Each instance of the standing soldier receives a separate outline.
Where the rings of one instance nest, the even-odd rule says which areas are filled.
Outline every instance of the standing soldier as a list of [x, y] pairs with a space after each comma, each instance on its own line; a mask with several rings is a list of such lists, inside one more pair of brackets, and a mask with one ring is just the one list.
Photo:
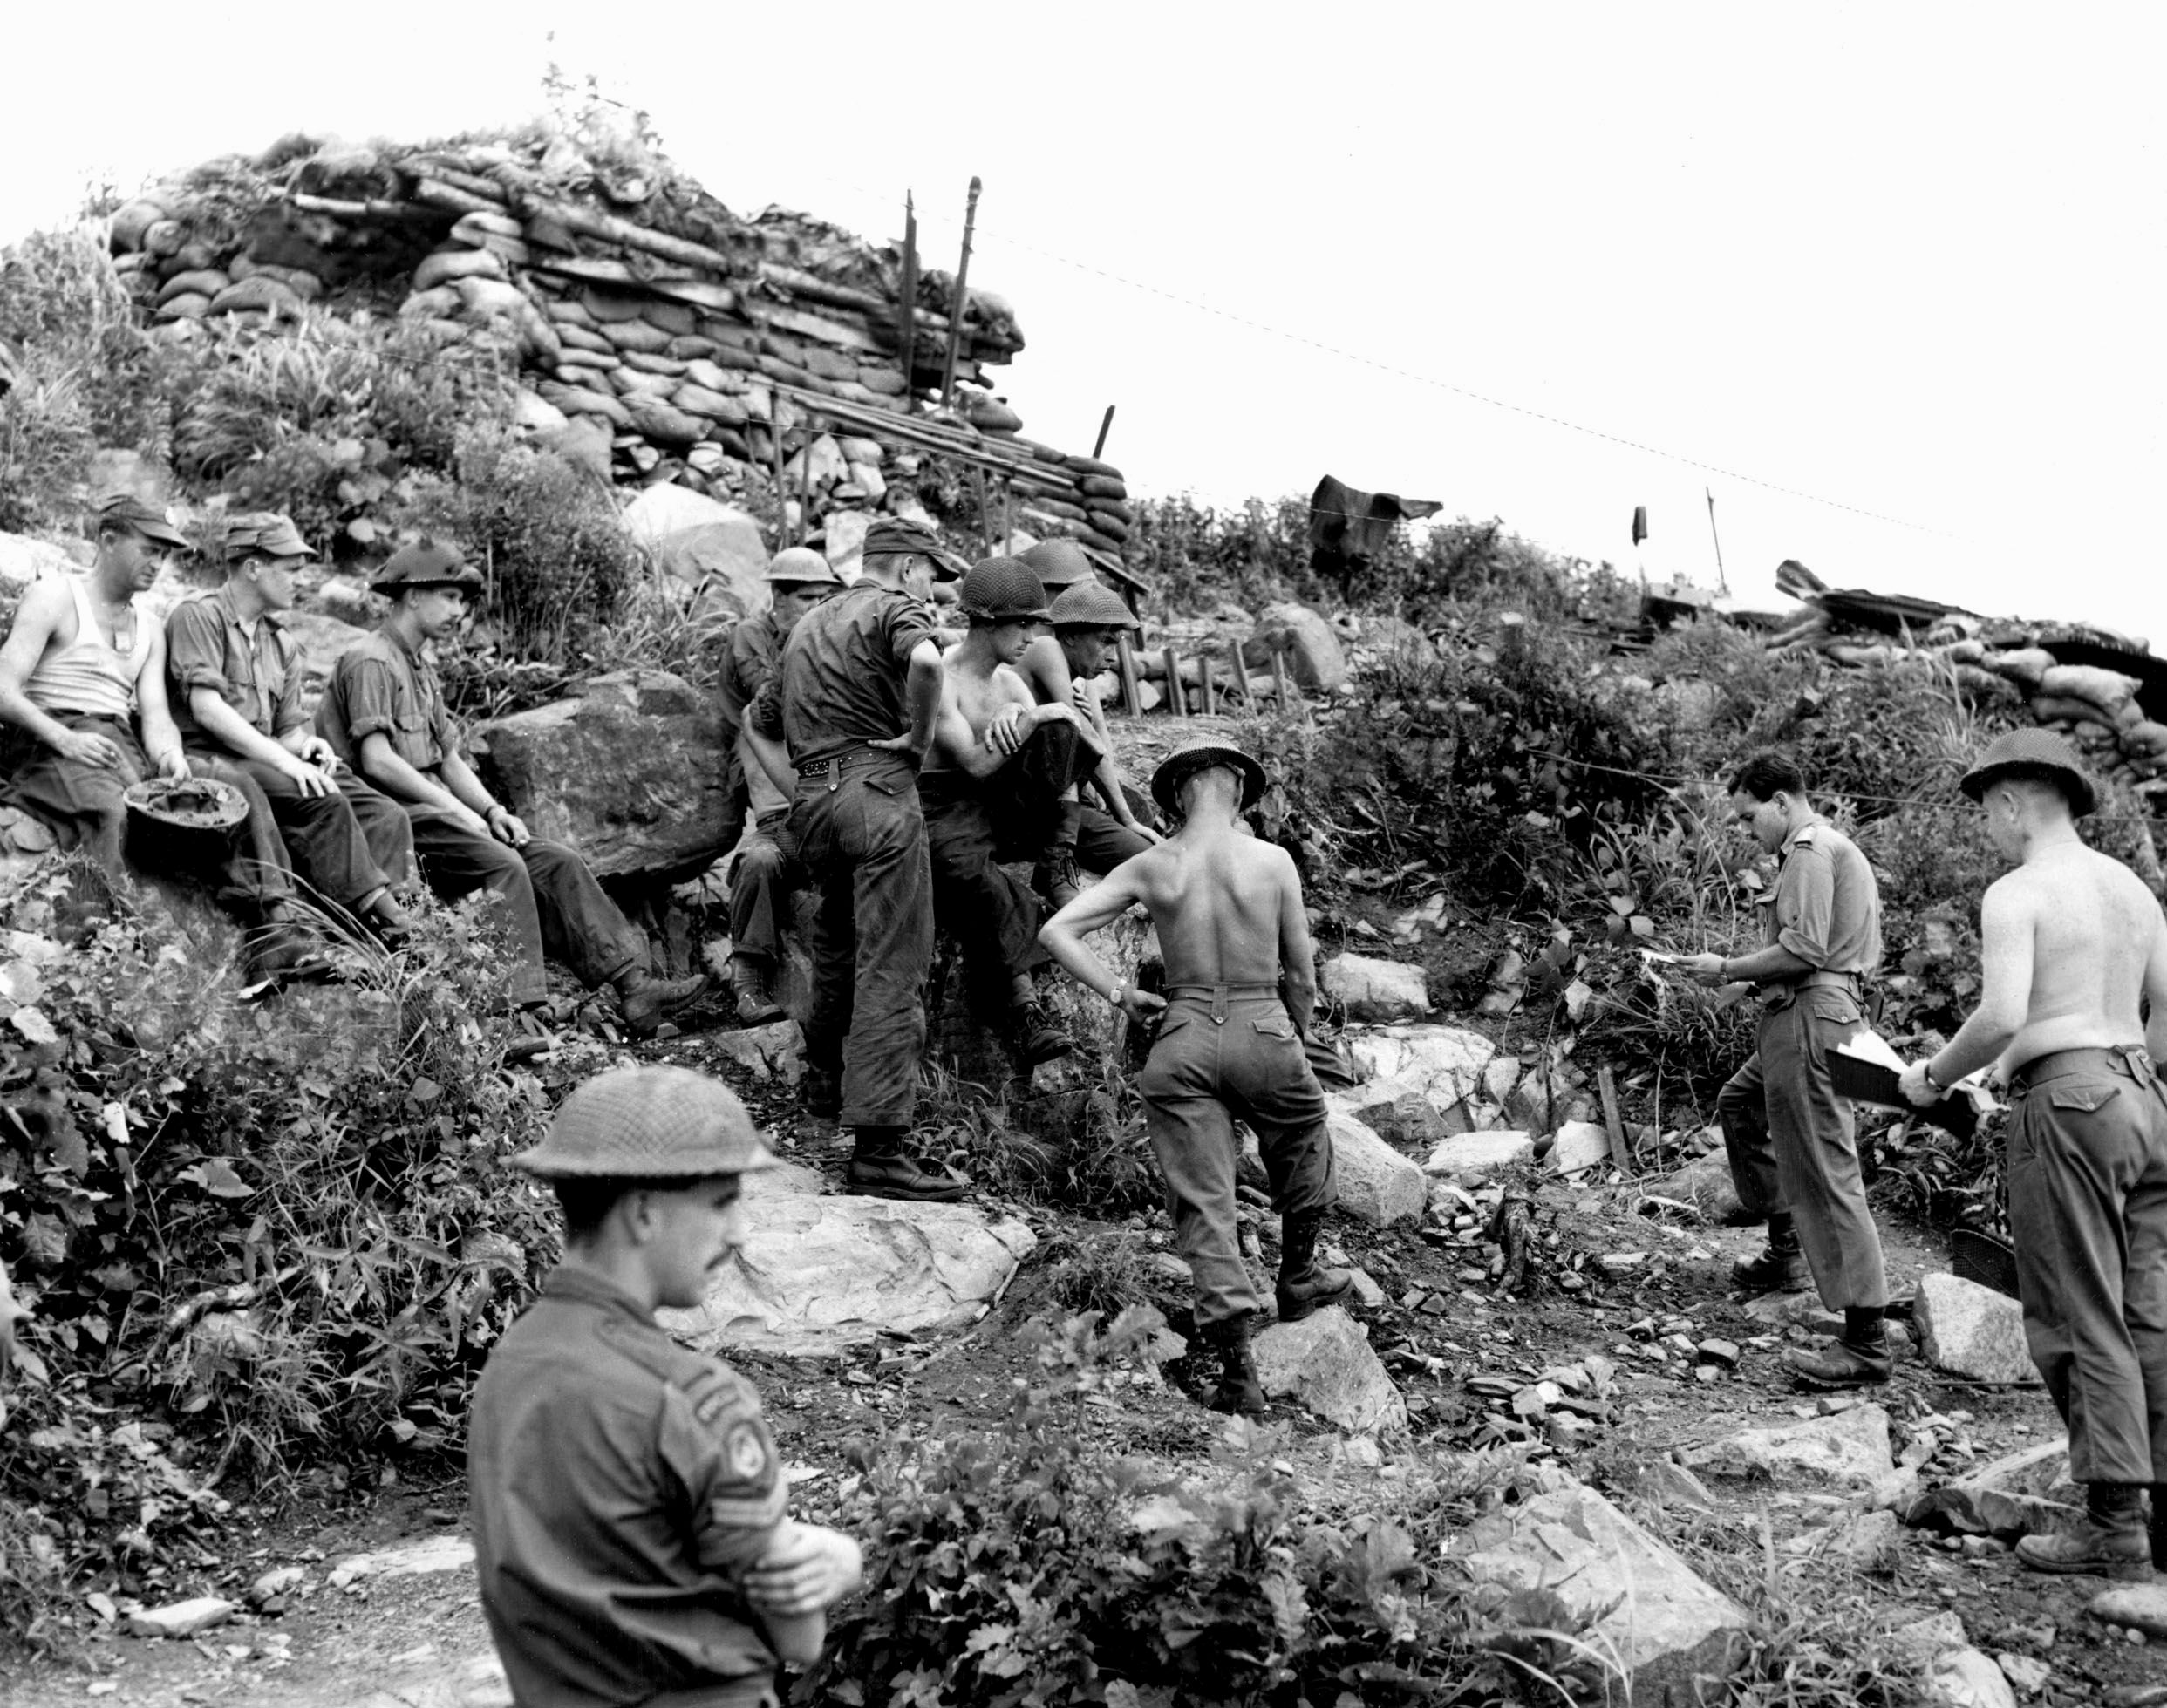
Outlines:
[[228, 572], [221, 588], [181, 603], [166, 620], [167, 665], [174, 717], [193, 773], [258, 789], [268, 807], [268, 822], [249, 825], [254, 856], [267, 867], [299, 874], [321, 895], [394, 942], [404, 936], [408, 924], [391, 887], [405, 879], [413, 844], [401, 806], [339, 766], [330, 744], [310, 731], [297, 650], [277, 620], [295, 602], [295, 572], [311, 555], [290, 518], [269, 513], [232, 517], [223, 531]]
[[848, 1535], [787, 1519], [787, 1478], [753, 1386], [727, 1365], [678, 1345], [653, 1319], [656, 1309], [695, 1307], [744, 1236], [743, 1176], [774, 1162], [737, 1098], [720, 1084], [683, 1067], [638, 1067], [607, 1072], [571, 1092], [542, 1143], [514, 1163], [554, 1187], [564, 1215], [564, 1255], [537, 1297], [493, 1350], [474, 1392], [468, 1450], [473, 1527], [482, 1608], [516, 1701], [534, 1705], [681, 1705], [683, 1708], [773, 1708], [777, 1659], [808, 1664], [817, 1657], [826, 1608], [858, 1585], [862, 1559]]
[[583, 984], [617, 988], [628, 1029], [643, 1037], [655, 1032], [666, 1013], [693, 999], [706, 987], [704, 975], [668, 981], [650, 973], [646, 937], [617, 909], [576, 848], [533, 837], [521, 820], [492, 797], [468, 765], [424, 645], [455, 636], [481, 577], [447, 547], [426, 540], [392, 555], [371, 585], [395, 602], [380, 630], [340, 657], [317, 712], [316, 727], [341, 761], [405, 807], [424, 877], [439, 894], [453, 898], [485, 888], [504, 902], [521, 964], [511, 997], [521, 1008], [535, 1009], [548, 1001], [544, 948], [566, 962]]
[[[1177, 1246], [1193, 1274], [1196, 1335], [1221, 1364], [1213, 1409], [1255, 1413], [1266, 1410], [1249, 1343], [1261, 1303], [1241, 1257], [1236, 1208], [1237, 1116], [1256, 1131], [1281, 1222], [1281, 1256], [1275, 1294], [1280, 1321], [1299, 1320], [1351, 1290], [1350, 1274], [1318, 1266], [1316, 1243], [1334, 1191], [1326, 1106], [1305, 1051], [1315, 995], [1313, 953], [1299, 878], [1286, 851], [1248, 834], [1237, 815], [1261, 798], [1267, 780], [1256, 761], [1233, 747], [1203, 740], [1176, 751], [1154, 773], [1152, 794], [1178, 829], [1073, 901], [1044, 926], [1040, 938], [1069, 974], [1121, 1008], [1132, 1026], [1158, 1021], [1158, 1032], [1138, 1087], [1171, 1206]], [[1081, 940], [1135, 905], [1143, 907], [1157, 932], [1167, 981], [1163, 1000], [1115, 977]]]
[[783, 646], [801, 616], [842, 585], [821, 553], [798, 546], [777, 553], [766, 575], [774, 602], [767, 613], [739, 622], [732, 636], [721, 673], [720, 695], [725, 729], [753, 813], [754, 828], [738, 848], [731, 883], [732, 971], [739, 1019], [748, 1026], [782, 1018], [783, 1011], [773, 1002], [773, 981], [780, 953], [782, 907], [802, 877], [787, 827], [793, 795], [776, 786], [748, 747], [743, 728], [745, 713], [774, 670]]
[[1762, 1005], [1756, 1055], [1724, 1086], [1717, 1103], [1736, 1188], [1746, 1210], [1768, 1221], [1768, 1249], [1733, 1267], [1734, 1283], [1754, 1293], [1802, 1285], [1801, 1253], [1825, 1308], [1844, 1314], [1843, 1335], [1824, 1352], [1787, 1352], [1785, 1361], [1799, 1381], [1817, 1387], [1851, 1387], [1885, 1382], [1892, 1369], [1884, 1323], [1888, 1292], [1882, 1248], [1866, 1200], [1851, 1106], [1830, 1080], [1829, 1053], [1863, 1024], [1863, 986], [1882, 958], [1880, 907], [1875, 877], [1864, 854], [1814, 808], [1799, 767], [1784, 755], [1764, 751], [1748, 759], [1732, 779], [1731, 809], [1765, 849], [1782, 857], [1766, 922], [1767, 946], [1735, 959], [1704, 953], [1686, 963], [1690, 974], [1710, 987], [1746, 980], [1757, 985]]
[[904, 1147], [915, 1107], [924, 1028], [923, 1000], [933, 938], [930, 872], [916, 771], [930, 742], [942, 689], [941, 657], [929, 609], [903, 590], [907, 578], [925, 573], [953, 580], [963, 568], [922, 526], [885, 517], [868, 530], [860, 581], [800, 618], [776, 670], [746, 716], [755, 757], [778, 785], [792, 781], [796, 800], [787, 825], [821, 902], [813, 930], [814, 993], [807, 1025], [807, 1107], [855, 1129], [848, 1189], [862, 1194], [944, 1202], [962, 1196], [964, 1182], [923, 1169]]
[[[2020, 1563], [2041, 1572], [2145, 1578], [2153, 1565], [2167, 1569], [2167, 1096], [2154, 1064], [2167, 1059], [2167, 926], [2155, 895], [2126, 866], [2083, 845], [2074, 820], [2095, 810], [2095, 791], [2068, 743], [2050, 732], [2027, 728], [1995, 738], [1961, 784], [1983, 809], [1994, 849], [2018, 866], [1987, 888], [1982, 906], [1980, 1004], [1945, 1048], [1906, 1070], [1901, 1089], [1915, 1105], [1932, 1104], [1958, 1081], [2000, 1059], [2014, 1104], [2007, 1143], [2008, 1203], [2028, 1349], [2068, 1430], [2070, 1475], [2087, 1487], [2087, 1518], [2065, 1534], [2026, 1535], [2016, 1545]], [[2152, 1498], [2149, 1548], [2142, 1508], [2146, 1484]]]

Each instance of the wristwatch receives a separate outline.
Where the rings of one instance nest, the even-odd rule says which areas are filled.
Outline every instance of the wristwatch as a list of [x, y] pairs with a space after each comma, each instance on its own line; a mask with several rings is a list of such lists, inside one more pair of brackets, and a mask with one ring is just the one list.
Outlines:
[[1118, 1008], [1122, 1006], [1128, 987], [1126, 982], [1118, 983], [1107, 997], [1111, 1004]]
[[1946, 1094], [1950, 1087], [1944, 1085], [1934, 1078], [1932, 1070], [1932, 1058], [1930, 1057], [1921, 1063], [1921, 1073], [1925, 1085], [1935, 1092]]

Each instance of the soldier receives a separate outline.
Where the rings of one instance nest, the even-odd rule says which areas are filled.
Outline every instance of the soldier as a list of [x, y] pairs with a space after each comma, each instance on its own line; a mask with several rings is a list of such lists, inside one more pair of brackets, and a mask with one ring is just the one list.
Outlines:
[[408, 922], [391, 888], [405, 878], [413, 841], [401, 806], [339, 766], [330, 744], [310, 730], [297, 649], [278, 622], [295, 602], [295, 572], [310, 555], [304, 539], [283, 514], [256, 514], [229, 519], [224, 533], [228, 573], [221, 589], [184, 602], [167, 618], [167, 662], [174, 711], [191, 772], [259, 791], [267, 806], [261, 826], [251, 811], [252, 854], [263, 865], [300, 874], [321, 895], [394, 942], [405, 937]]
[[1043, 857], [1076, 779], [1094, 770], [1101, 756], [1096, 732], [1068, 697], [1039, 705], [1014, 668], [1049, 611], [1036, 578], [1017, 559], [993, 556], [975, 566], [963, 579], [960, 601], [970, 626], [965, 638], [943, 656], [944, 688], [932, 750], [918, 780], [932, 862], [936, 918], [962, 945], [965, 965], [983, 1009], [1005, 1008], [1016, 1051], [1028, 1066], [1069, 1053], [1073, 1043], [1051, 1024], [1036, 998], [1033, 974], [1046, 958], [1038, 942], [1039, 911], [1030, 891], [1004, 871], [1001, 862]]
[[[1257, 1414], [1266, 1408], [1249, 1345], [1260, 1301], [1241, 1257], [1236, 1213], [1237, 1116], [1256, 1131], [1281, 1221], [1281, 1255], [1275, 1295], [1280, 1321], [1297, 1321], [1350, 1291], [1351, 1275], [1319, 1266], [1314, 1254], [1324, 1216], [1334, 1199], [1325, 1102], [1305, 1052], [1314, 1000], [1313, 952], [1298, 874], [1285, 850], [1250, 835], [1237, 816], [1262, 797], [1267, 780], [1257, 762], [1233, 747], [1203, 740], [1177, 750], [1154, 773], [1151, 793], [1177, 830], [1079, 895], [1044, 926], [1040, 938], [1070, 975], [1119, 1006], [1131, 1025], [1159, 1024], [1138, 1088], [1170, 1202], [1177, 1246], [1193, 1273], [1196, 1335], [1220, 1361], [1213, 1409]], [[1115, 977], [1081, 940], [1135, 906], [1142, 906], [1157, 932], [1167, 981], [1163, 999]]]
[[1784, 1360], [1799, 1381], [1816, 1387], [1850, 1387], [1886, 1382], [1892, 1369], [1884, 1323], [1888, 1292], [1881, 1244], [1865, 1196], [1850, 1103], [1834, 1091], [1828, 1053], [1863, 1024], [1864, 983], [1882, 958], [1880, 908], [1876, 881], [1864, 855], [1814, 808], [1797, 765], [1783, 755], [1763, 751], [1741, 764], [1732, 780], [1731, 809], [1766, 851], [1781, 853], [1782, 866], [1767, 908], [1766, 947], [1734, 959], [1707, 952], [1685, 963], [1689, 974], [1711, 987], [1746, 980], [1756, 984], [1762, 1004], [1756, 1054], [1723, 1088], [1717, 1104], [1736, 1189], [1748, 1213], [1766, 1218], [1769, 1242], [1763, 1254], [1733, 1266], [1733, 1283], [1751, 1293], [1802, 1286], [1802, 1255], [1825, 1308], [1844, 1314], [1843, 1335], [1824, 1352], [1788, 1351]]
[[[1914, 1104], [1929, 1105], [1968, 1075], [2000, 1059], [2014, 1104], [2007, 1142], [2008, 1205], [2028, 1349], [2068, 1428], [2070, 1475], [2087, 1487], [2087, 1517], [2065, 1533], [2026, 1535], [2015, 1547], [2019, 1562], [2039, 1572], [2142, 1578], [2167, 1565], [2167, 1097], [2154, 1065], [2167, 1058], [2167, 922], [2151, 890], [2126, 866], [2083, 845], [2075, 821], [2095, 809], [2095, 790], [2067, 741], [2047, 730], [2024, 729], [1996, 738], [1961, 783], [1982, 808], [1995, 852], [2018, 864], [1987, 889], [1981, 911], [1981, 1001], [1953, 1039], [1905, 1072], [1901, 1088]], [[2151, 1486], [2150, 1544], [2144, 1534], [2143, 1498]]]
[[934, 1201], [959, 1198], [964, 1183], [923, 1169], [905, 1149], [925, 1031], [922, 996], [932, 946], [931, 878], [915, 773], [930, 742], [943, 683], [930, 611], [903, 590], [907, 579], [926, 575], [954, 579], [962, 565], [918, 524], [884, 517], [867, 532], [860, 581], [802, 616], [746, 719], [753, 756], [779, 786], [793, 785], [795, 799], [787, 826], [821, 902], [813, 930], [814, 990], [807, 1031], [806, 1106], [855, 1130], [849, 1191]]
[[492, 797], [466, 761], [433, 668], [421, 648], [456, 635], [480, 577], [449, 548], [426, 540], [392, 555], [371, 585], [394, 602], [380, 630], [340, 657], [317, 710], [315, 727], [341, 761], [405, 808], [424, 877], [439, 894], [453, 898], [485, 887], [505, 903], [520, 963], [511, 999], [529, 1011], [548, 1002], [544, 946], [589, 987], [610, 984], [618, 991], [627, 1027], [637, 1035], [651, 1035], [668, 1012], [695, 998], [706, 986], [704, 974], [667, 981], [649, 971], [647, 940], [609, 898], [576, 849], [532, 836], [522, 821]]
[[733, 632], [721, 672], [720, 696], [726, 733], [754, 815], [754, 828], [738, 847], [731, 883], [732, 970], [738, 1017], [744, 1024], [760, 1024], [784, 1017], [772, 994], [780, 950], [782, 908], [803, 877], [787, 828], [793, 794], [776, 786], [747, 746], [742, 728], [744, 713], [773, 671], [782, 648], [801, 616], [843, 585], [821, 553], [800, 546], [778, 552], [766, 575], [774, 599], [770, 612], [739, 623]]
[[788, 1481], [753, 1385], [726, 1364], [682, 1347], [654, 1321], [657, 1308], [693, 1308], [744, 1236], [743, 1176], [774, 1163], [736, 1096], [717, 1082], [682, 1067], [620, 1068], [584, 1083], [563, 1101], [543, 1142], [514, 1163], [554, 1187], [565, 1218], [564, 1258], [490, 1355], [474, 1396], [468, 1447], [471, 1510], [482, 1608], [515, 1700], [528, 1704], [774, 1705], [777, 1659], [810, 1664], [826, 1608], [859, 1586], [862, 1557], [848, 1535], [787, 1519]]

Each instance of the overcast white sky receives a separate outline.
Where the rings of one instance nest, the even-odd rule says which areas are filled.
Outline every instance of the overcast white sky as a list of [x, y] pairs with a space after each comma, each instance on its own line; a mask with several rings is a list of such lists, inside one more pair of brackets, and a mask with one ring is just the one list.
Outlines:
[[[415, 5], [54, 9], [10, 24], [0, 125], [0, 242], [68, 216], [93, 175], [129, 185], [299, 128], [407, 139], [528, 115], [550, 58], [650, 112], [674, 155], [733, 208], [794, 205], [884, 239], [900, 235], [903, 189], [916, 189], [928, 260], [951, 266], [969, 176], [985, 180], [972, 279], [1016, 303], [1031, 345], [1001, 380], [1032, 436], [1087, 450], [1105, 404], [1120, 405], [1107, 451], [1140, 494], [1191, 490], [1211, 502], [1307, 490], [1320, 473], [1436, 500], [1574, 554], [1632, 564], [1631, 509], [1651, 508], [1650, 569], [1713, 575], [1703, 486], [1713, 488], [1733, 588], [1754, 595], [1794, 555], [1833, 583], [1906, 590], [1997, 613], [2081, 616], [2167, 641], [2159, 509], [2167, 367], [2160, 69], [2167, 10], [2156, 5], [1473, 6], [1285, 8], [784, 5]], [[1470, 391], [1673, 454], [1660, 456], [1475, 400]]]

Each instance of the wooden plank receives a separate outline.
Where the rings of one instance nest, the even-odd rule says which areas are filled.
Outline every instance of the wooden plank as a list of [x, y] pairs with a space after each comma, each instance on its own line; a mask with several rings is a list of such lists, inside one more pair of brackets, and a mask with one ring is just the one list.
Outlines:
[[1598, 1069], [1598, 1082], [1605, 1122], [1610, 1139], [1612, 1160], [1621, 1171], [1630, 1175], [1634, 1172], [1633, 1160], [1627, 1141], [1621, 1117], [1612, 1067], [1606, 1065]]

